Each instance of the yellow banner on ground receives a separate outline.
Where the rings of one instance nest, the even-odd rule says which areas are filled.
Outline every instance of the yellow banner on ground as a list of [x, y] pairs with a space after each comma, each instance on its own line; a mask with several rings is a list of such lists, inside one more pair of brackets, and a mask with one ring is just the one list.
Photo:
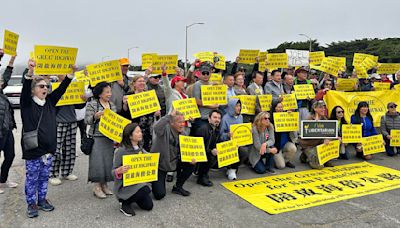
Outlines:
[[114, 141], [119, 143], [122, 141], [123, 131], [124, 129], [131, 121], [121, 116], [114, 112], [110, 109], [105, 109], [103, 115], [100, 120], [99, 125], [99, 131], [105, 136]]
[[242, 105], [241, 114], [255, 115], [256, 107], [256, 102], [257, 96], [255, 95], [239, 95], [235, 96], [231, 96], [230, 98], [236, 98], [240, 100]]
[[275, 132], [294, 132], [299, 130], [299, 112], [274, 112], [273, 114], [274, 122]]
[[153, 113], [162, 109], [161, 108], [155, 90], [149, 90], [151, 91], [147, 91], [136, 94], [128, 95], [128, 105], [132, 119], [152, 113]]
[[201, 93], [202, 101], [203, 105], [215, 105], [217, 104], [222, 105], [226, 105], [227, 103], [227, 86], [225, 85], [201, 85]]
[[400, 91], [400, 84], [397, 84], [392, 87], [397, 91]]
[[3, 48], [4, 54], [8, 54], [9, 55], [14, 56], [18, 53], [16, 53], [19, 37], [19, 35], [15, 33], [8, 30], [5, 30], [4, 33]]
[[340, 67], [338, 59], [330, 57], [326, 57], [322, 60], [321, 65], [319, 68], [319, 70], [334, 76], [336, 77], [338, 76], [338, 72], [340, 69]]
[[[62, 95], [61, 99], [57, 102], [56, 106], [61, 106], [77, 104], [82, 104], [86, 102], [82, 97], [85, 93], [85, 86], [83, 82], [71, 82], [67, 88], [66, 92]], [[61, 83], [57, 82], [53, 83], [52, 84], [52, 89], [53, 91], [58, 88]]]
[[179, 140], [181, 157], [181, 161], [184, 162], [190, 162], [194, 159], [198, 162], [207, 162], [207, 158], [204, 143], [204, 139], [201, 137], [193, 137], [189, 136], [179, 135]]
[[315, 92], [312, 84], [300, 84], [298, 85], [294, 85], [295, 94], [298, 101], [299, 100], [307, 99], [309, 98], [314, 99], [315, 97]]
[[186, 99], [176, 100], [172, 103], [174, 110], [176, 110], [184, 114], [184, 118], [186, 121], [192, 118], [193, 119], [200, 118], [201, 116], [195, 98], [188, 98]]
[[383, 82], [375, 82], [374, 81], [373, 86], [375, 89], [375, 91], [379, 91], [390, 90], [391, 83]]
[[364, 155], [368, 155], [383, 152], [385, 152], [384, 142], [382, 134], [371, 136], [362, 138], [362, 143], [363, 153]]
[[162, 71], [161, 67], [164, 63], [166, 67], [166, 73], [169, 74], [175, 74], [176, 72], [175, 68], [178, 66], [178, 55], [157, 55], [157, 56], [153, 61], [152, 68], [153, 66], [153, 72], [151, 73], [157, 74], [161, 74], [162, 72]]
[[287, 53], [268, 53], [267, 55], [267, 59], [268, 65], [267, 63], [267, 67], [271, 72], [273, 69], [284, 68], [288, 68], [288, 57]]
[[342, 143], [361, 143], [362, 141], [362, 125], [360, 124], [343, 124], [342, 127]]
[[263, 95], [257, 95], [261, 108], [261, 111], [265, 112], [266, 111], [270, 111], [272, 103], [272, 94], [265, 94]]
[[322, 144], [318, 146], [317, 147], [317, 153], [320, 166], [331, 160], [339, 157], [340, 143], [340, 141], [338, 140], [332, 140], [334, 141], [330, 141], [329, 144]]
[[391, 138], [390, 141], [390, 146], [393, 147], [400, 147], [400, 130], [391, 130], [390, 133]]
[[357, 66], [354, 66], [354, 70], [358, 78], [368, 78], [369, 76], [366, 69], [363, 67], [359, 65], [355, 65]]
[[223, 186], [233, 193], [237, 195], [256, 207], [270, 214], [275, 214], [318, 206], [339, 201], [382, 192], [394, 189], [400, 188], [400, 171], [372, 164], [365, 162], [326, 168], [322, 170], [311, 170], [264, 177], [253, 179], [222, 183]]
[[356, 78], [337, 78], [336, 90], [339, 91], [354, 91], [357, 87], [358, 79]]
[[[398, 90], [381, 91], [355, 92], [343, 92], [331, 90], [326, 93], [324, 99], [327, 105], [329, 115], [335, 106], [341, 106], [345, 110], [344, 115], [347, 122], [350, 123], [350, 117], [354, 114], [356, 109], [359, 102], [364, 101], [368, 103], [369, 105], [370, 112], [373, 117], [374, 121], [374, 126], [379, 128], [381, 116], [385, 114], [387, 110], [387, 104], [390, 102], [400, 103], [400, 94]], [[400, 106], [398, 106], [396, 111], [400, 111]]]
[[282, 104], [283, 106], [283, 110], [294, 110], [298, 108], [296, 97], [297, 96], [293, 93], [291, 94], [284, 94], [279, 96], [283, 98]]
[[254, 64], [256, 61], [256, 57], [260, 56], [259, 55], [260, 50], [250, 50], [240, 49], [239, 56], [239, 63], [244, 64]]
[[245, 123], [241, 124], [236, 124], [230, 125], [230, 131], [232, 134], [232, 140], [236, 142], [238, 146], [244, 146], [248, 145], [253, 144], [252, 131], [252, 124], [250, 123]]
[[86, 75], [85, 74], [84, 70], [79, 71], [75, 72], [75, 79], [79, 82], [85, 82], [83, 83], [87, 86], [90, 85], [90, 80], [88, 76]]
[[87, 72], [88, 78], [89, 76], [91, 86], [95, 87], [94, 86], [101, 82], [112, 82], [123, 79], [119, 60], [110, 60], [112, 61], [100, 62], [102, 63], [93, 64], [86, 66]]
[[224, 167], [235, 163], [239, 162], [238, 147], [236, 142], [232, 140], [228, 141], [219, 143], [216, 144], [216, 148], [218, 152], [217, 156], [218, 164], [218, 168]]
[[217, 54], [214, 56], [218, 58], [218, 60], [215, 64], [214, 66], [216, 69], [225, 70], [226, 68], [226, 60], [225, 56], [218, 54]]
[[195, 54], [194, 55], [195, 58], [200, 60], [202, 62], [209, 62], [214, 63], [214, 52], [199, 52]]
[[354, 53], [353, 60], [353, 61], [352, 65], [355, 66], [361, 65], [361, 64], [365, 59], [365, 58], [369, 57], [373, 60], [377, 62], [379, 57], [377, 56], [372, 55], [368, 54], [360, 53]]
[[309, 63], [313, 65], [320, 65], [325, 57], [325, 52], [323, 51], [317, 51], [315, 52], [310, 52], [309, 55], [309, 59], [310, 57]]
[[394, 74], [398, 71], [400, 70], [400, 63], [379, 63], [379, 65], [377, 71], [378, 74]]
[[378, 64], [377, 59], [373, 58], [368, 56], [369, 57], [367, 57], [361, 62], [360, 66], [364, 67], [367, 70], [371, 69], [377, 66]]
[[221, 85], [222, 83], [222, 75], [219, 73], [211, 73], [209, 80], [210, 83], [212, 84], [216, 84]]
[[153, 64], [153, 60], [154, 62], [156, 58], [157, 60], [157, 53], [142, 53], [142, 64], [141, 68], [142, 70], [146, 70], [147, 68]]
[[47, 46], [35, 45], [34, 50], [36, 65], [34, 69], [34, 75], [61, 75], [68, 74], [72, 73], [72, 69], [73, 65], [75, 65], [77, 53], [78, 49], [76, 48], [63, 47], [53, 46]]
[[125, 155], [122, 157], [123, 161], [122, 162], [123, 166], [127, 165], [131, 167], [130, 168], [127, 173], [123, 173], [123, 187], [124, 187], [140, 183], [149, 183], [158, 180], [159, 153], [142, 153], [140, 154]]

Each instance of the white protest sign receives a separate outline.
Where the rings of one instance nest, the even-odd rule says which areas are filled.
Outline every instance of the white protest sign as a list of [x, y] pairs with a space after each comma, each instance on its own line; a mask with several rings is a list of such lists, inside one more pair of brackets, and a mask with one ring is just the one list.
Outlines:
[[289, 66], [308, 66], [309, 64], [309, 51], [301, 50], [286, 49], [286, 52], [288, 56], [288, 62]]

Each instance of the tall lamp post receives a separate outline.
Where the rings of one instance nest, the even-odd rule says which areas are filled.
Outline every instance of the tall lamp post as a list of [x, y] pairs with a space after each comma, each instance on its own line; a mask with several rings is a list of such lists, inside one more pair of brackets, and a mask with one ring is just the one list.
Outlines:
[[[129, 48], [127, 50], [127, 55], [129, 62], [130, 60], [130, 50], [140, 48], [137, 46]], [[131, 64], [133, 67], [133, 61], [132, 59], [132, 64]]]
[[303, 36], [307, 38], [308, 38], [309, 42], [309, 50], [311, 53], [312, 49], [312, 40], [308, 35], [304, 34], [300, 34], [298, 35]]
[[185, 75], [187, 71], [187, 65], [188, 57], [187, 59], [188, 43], [188, 28], [189, 28], [195, 25], [202, 25], [206, 23], [200, 22], [196, 22], [198, 23], [193, 23], [189, 25], [186, 25], [186, 30], [185, 35], [186, 39], [185, 46], [185, 60], [184, 65]]

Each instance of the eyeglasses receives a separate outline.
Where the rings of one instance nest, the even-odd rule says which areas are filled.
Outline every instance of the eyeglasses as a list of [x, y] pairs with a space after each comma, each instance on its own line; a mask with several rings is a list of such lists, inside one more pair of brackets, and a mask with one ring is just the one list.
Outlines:
[[160, 79], [162, 77], [160, 75], [156, 76], [150, 77], [156, 79]]
[[269, 120], [269, 118], [268, 117], [264, 117], [264, 120]]
[[389, 106], [389, 108], [396, 108], [398, 106], [394, 105], [390, 105], [392, 106]]
[[50, 87], [50, 85], [44, 84], [38, 84], [40, 85], [35, 85], [38, 87], [42, 89], [46, 87], [48, 90]]
[[341, 114], [339, 113], [344, 113], [344, 111], [336, 111], [336, 113]]
[[202, 75], [208, 75], [211, 74], [207, 71], [204, 71], [203, 70]]

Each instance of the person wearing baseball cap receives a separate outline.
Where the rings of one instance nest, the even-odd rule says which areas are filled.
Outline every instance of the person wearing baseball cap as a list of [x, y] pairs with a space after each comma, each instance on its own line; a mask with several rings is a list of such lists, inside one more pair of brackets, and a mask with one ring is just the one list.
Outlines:
[[129, 80], [127, 75], [129, 67], [129, 60], [126, 58], [122, 58], [119, 60], [121, 68], [122, 78], [123, 79], [111, 83], [112, 95], [110, 101], [114, 103], [116, 106], [117, 113], [121, 114], [123, 102], [123, 96], [128, 92], [129, 88]]
[[[307, 69], [303, 67], [300, 67], [295, 71], [295, 75], [296, 77], [294, 81], [295, 86], [296, 85], [301, 84], [312, 84], [311, 81], [312, 80], [307, 79], [308, 73]], [[308, 118], [310, 114], [309, 108], [311, 103], [311, 99], [304, 99], [302, 100], [298, 100], [298, 104], [300, 115], [300, 120], [304, 120]]]
[[160, 83], [161, 75], [157, 74], [149, 74], [148, 77], [147, 86], [147, 90], [155, 90], [161, 109], [161, 116], [164, 116], [166, 113], [166, 98], [164, 90], [164, 87], [160, 85]]
[[[381, 121], [380, 129], [386, 144], [385, 143], [386, 152], [388, 156], [393, 156], [395, 155], [395, 151], [394, 149], [395, 147], [390, 146], [390, 141], [392, 138], [391, 134], [390, 136], [391, 130], [400, 130], [400, 113], [396, 111], [397, 105], [395, 102], [390, 102], [386, 105], [388, 110], [384, 116], [382, 116]], [[398, 146], [397, 149], [397, 154], [400, 154], [400, 149]]]

